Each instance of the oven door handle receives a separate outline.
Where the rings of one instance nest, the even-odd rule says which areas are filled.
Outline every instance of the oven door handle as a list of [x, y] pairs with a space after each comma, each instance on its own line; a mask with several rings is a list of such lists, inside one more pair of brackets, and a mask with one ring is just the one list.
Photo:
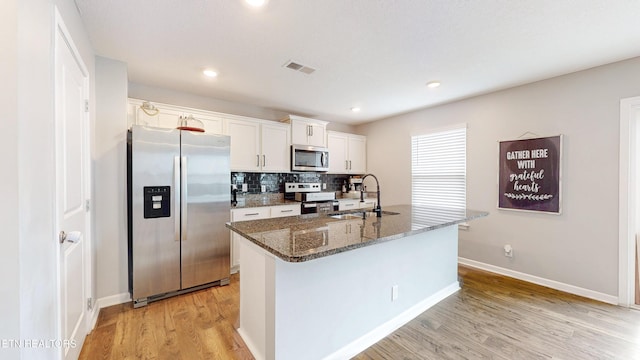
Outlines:
[[317, 203], [304, 203], [301, 205], [305, 208], [315, 208], [317, 207]]

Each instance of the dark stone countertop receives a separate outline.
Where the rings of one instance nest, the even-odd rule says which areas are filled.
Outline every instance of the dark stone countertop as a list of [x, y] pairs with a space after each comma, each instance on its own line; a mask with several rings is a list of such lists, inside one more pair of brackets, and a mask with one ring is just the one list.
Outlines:
[[[283, 260], [289, 262], [303, 262], [363, 247], [397, 239], [465, 222], [477, 218], [488, 216], [487, 212], [471, 210], [466, 211], [405, 205], [383, 207], [383, 216], [378, 218], [372, 213], [363, 219], [358, 210], [347, 211], [324, 214], [310, 214], [288, 217], [227, 223], [228, 228]], [[393, 212], [398, 214], [388, 214]]]

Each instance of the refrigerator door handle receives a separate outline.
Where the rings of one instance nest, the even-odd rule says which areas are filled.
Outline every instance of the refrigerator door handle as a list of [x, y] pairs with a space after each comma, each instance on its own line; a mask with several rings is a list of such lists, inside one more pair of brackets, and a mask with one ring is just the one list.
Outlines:
[[175, 155], [174, 160], [174, 214], [173, 212], [174, 220], [174, 241], [180, 241], [180, 216], [181, 202], [180, 179], [180, 157]]
[[181, 220], [182, 230], [181, 228], [182, 241], [187, 241], [187, 226], [188, 222], [187, 205], [188, 188], [187, 183], [187, 157], [182, 155], [181, 160], [181, 207]]

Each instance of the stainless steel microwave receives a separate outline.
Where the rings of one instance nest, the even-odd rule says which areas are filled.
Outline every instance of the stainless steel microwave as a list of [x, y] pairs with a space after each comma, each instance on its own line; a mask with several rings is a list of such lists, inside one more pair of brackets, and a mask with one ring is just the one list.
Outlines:
[[321, 147], [302, 145], [291, 145], [291, 171], [308, 171], [325, 172], [329, 170], [329, 152], [327, 148]]

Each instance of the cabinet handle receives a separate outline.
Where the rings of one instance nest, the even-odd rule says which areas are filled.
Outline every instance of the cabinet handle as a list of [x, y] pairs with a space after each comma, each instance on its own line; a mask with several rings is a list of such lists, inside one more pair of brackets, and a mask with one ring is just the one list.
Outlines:
[[266, 155], [263, 154], [263, 167], [266, 166]]
[[350, 207], [355, 205], [352, 203], [348, 203], [350, 204], [345, 204], [345, 207]]
[[260, 162], [259, 155], [256, 155], [257, 163], [256, 161], [256, 166], [258, 167], [260, 166]]
[[290, 209], [288, 210], [282, 210], [279, 212], [284, 213], [291, 212], [294, 210]]
[[345, 160], [345, 170], [348, 170], [349, 169], [349, 165], [348, 160]]
[[245, 216], [256, 216], [260, 214], [258, 213], [249, 213], [245, 214]]
[[352, 170], [352, 162], [353, 161], [349, 160], [349, 170]]

